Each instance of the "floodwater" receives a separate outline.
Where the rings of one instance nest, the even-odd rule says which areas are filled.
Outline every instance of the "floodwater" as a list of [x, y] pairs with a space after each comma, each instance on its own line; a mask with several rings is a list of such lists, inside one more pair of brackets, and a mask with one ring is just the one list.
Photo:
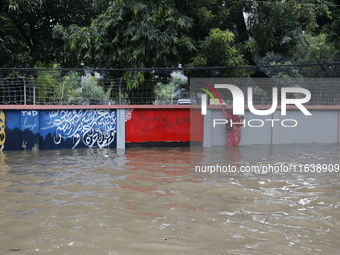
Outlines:
[[199, 254], [340, 254], [340, 172], [287, 172], [261, 173], [239, 172], [223, 174], [194, 174], [190, 172], [190, 163], [214, 163], [217, 158], [222, 158], [236, 166], [267, 164], [296, 164], [321, 163], [333, 165], [340, 162], [340, 147], [333, 144], [311, 144], [307, 145], [252, 146], [236, 148], [217, 147], [191, 150], [187, 148], [138, 148], [122, 150], [99, 149], [33, 151], [6, 151], [0, 154], [0, 254]]

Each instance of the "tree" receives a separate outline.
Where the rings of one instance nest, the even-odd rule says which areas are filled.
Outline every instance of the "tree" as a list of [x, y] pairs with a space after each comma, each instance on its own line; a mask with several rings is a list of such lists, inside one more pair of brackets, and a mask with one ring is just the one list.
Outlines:
[[192, 25], [192, 19], [182, 14], [176, 8], [172, 0], [142, 1], [127, 1], [115, 0], [104, 13], [100, 15], [87, 27], [80, 27], [74, 24], [70, 27], [59, 25], [54, 28], [54, 34], [56, 38], [61, 38], [65, 43], [65, 62], [75, 66], [82, 62], [85, 66], [98, 67], [134, 67], [138, 68], [151, 67], [161, 63], [167, 66], [167, 62], [171, 61], [177, 57], [180, 50], [192, 51], [195, 47], [186, 33]]
[[0, 21], [1, 25], [0, 32], [0, 52], [9, 57], [0, 59], [0, 66], [17, 67], [33, 67], [38, 61], [45, 62], [47, 65], [61, 60], [60, 52], [63, 45], [59, 42], [53, 39], [52, 30], [57, 23], [67, 26], [74, 24], [85, 26], [90, 24], [92, 18], [96, 17], [104, 8], [106, 9], [107, 0], [51, 0], [0, 0]]
[[300, 72], [303, 77], [319, 78], [323, 77], [328, 78], [332, 77], [332, 72], [335, 71], [326, 66], [322, 65], [322, 63], [335, 62], [338, 51], [335, 46], [327, 41], [327, 35], [323, 33], [316, 36], [314, 36], [308, 33], [304, 33], [301, 37], [300, 42], [297, 46], [295, 57], [293, 59], [294, 62], [298, 64], [305, 63], [310, 63], [321, 64], [317, 66], [305, 67]]
[[[281, 2], [283, 1], [248, 1], [240, 5], [244, 14], [246, 12], [246, 20], [237, 24], [240, 42], [246, 47], [242, 47], [245, 57], [250, 65], [256, 65], [256, 57], [264, 57], [269, 53], [279, 54], [287, 58], [292, 57], [294, 54], [301, 35], [298, 31], [318, 32], [318, 20], [321, 16], [326, 19], [331, 19], [329, 9], [326, 0], [323, 5], [316, 1], [309, 1], [292, 0]], [[261, 71], [253, 75], [256, 77], [267, 77]], [[240, 11], [236, 14], [240, 15]]]
[[185, 98], [190, 98], [190, 92], [187, 86], [187, 79], [183, 79], [176, 77], [172, 77], [167, 85], [160, 82], [158, 82], [155, 89], [155, 93], [157, 94], [157, 99], [160, 100], [169, 100]]
[[[49, 63], [56, 62], [65, 67], [133, 67], [140, 68], [147, 67], [178, 66], [178, 62], [185, 66], [195, 64], [218, 65], [256, 65], [255, 54], [263, 57], [269, 52], [278, 53], [287, 58], [293, 54], [298, 43], [296, 31], [300, 30], [318, 33], [323, 29], [322, 25], [337, 38], [337, 18], [338, 8], [330, 5], [334, 1], [298, 0], [276, 1], [277, 0], [259, 1], [255, 0], [239, 1], [211, 0], [153, 0], [112, 1], [106, 0], [52, 0], [0, 0], [0, 39], [3, 43], [0, 47], [0, 52], [10, 57], [2, 60], [2, 66], [33, 66], [38, 61]], [[205, 48], [211, 53], [221, 52], [222, 61], [204, 52]], [[141, 79], [141, 74], [130, 73], [128, 78], [133, 80]], [[243, 73], [226, 73], [223, 75], [246, 75]]]
[[319, 34], [320, 32], [326, 34], [327, 40], [329, 42], [333, 43], [335, 48], [339, 50], [340, 48], [340, 43], [339, 45], [340, 39], [340, 1], [336, 0], [327, 0], [329, 1], [325, 1], [325, 4], [329, 5], [329, 13], [326, 17], [326, 15], [322, 15], [317, 18], [318, 30]]
[[[223, 66], [247, 65], [234, 42], [234, 33], [226, 28], [231, 25], [225, 22], [229, 12], [224, 6], [224, 2], [212, 0], [206, 1], [174, 1], [170, 0], [162, 1], [139, 0], [129, 1], [113, 1], [106, 12], [93, 21], [89, 27], [81, 27], [74, 25], [67, 27], [59, 25], [54, 28], [54, 37], [64, 40], [64, 57], [66, 62], [62, 65], [79, 66], [81, 62], [83, 65], [92, 67], [143, 68], [176, 66], [180, 63], [187, 66]], [[147, 74], [138, 72], [129, 72], [124, 75], [129, 89], [136, 88], [143, 82]], [[164, 74], [155, 73], [159, 76]], [[241, 75], [246, 75], [243, 71]]]
[[[211, 30], [208, 36], [200, 43], [196, 56], [192, 58], [192, 62], [187, 64], [187, 66], [194, 67], [203, 67], [224, 66], [228, 66], [230, 67], [246, 65], [246, 62], [239, 50], [236, 46], [234, 42], [235, 35], [231, 31], [227, 30], [223, 31], [217, 28]], [[246, 70], [236, 69], [223, 69], [225, 70], [220, 70], [218, 74], [220, 75], [232, 77], [243, 77], [248, 76], [250, 72]], [[202, 76], [204, 77], [211, 76], [211, 70], [193, 71], [185, 72], [191, 76]]]
[[[267, 54], [264, 58], [260, 58], [256, 61], [261, 67], [261, 65], [266, 66], [273, 66], [271, 67], [262, 67], [261, 69], [268, 77], [273, 78], [303, 78], [303, 76], [299, 73], [299, 69], [297, 67], [291, 66], [287, 67], [286, 65], [292, 65], [292, 62], [279, 54], [275, 54], [271, 52]], [[283, 65], [285, 66], [281, 67], [279, 67]]]
[[0, 56], [1, 54], [0, 63], [0, 67], [26, 67], [30, 60], [31, 59], [28, 51], [28, 47], [24, 44], [21, 43], [21, 36], [17, 33], [16, 28], [9, 19], [9, 18], [4, 15], [0, 14]]
[[313, 0], [304, 1], [300, 0], [279, 1], [259, 1], [255, 0], [247, 1], [200, 0], [192, 1], [167, 0], [161, 1], [139, 0], [127, 1], [115, 0], [104, 13], [95, 19], [90, 26], [82, 27], [74, 25], [68, 27], [60, 25], [54, 28], [55, 37], [63, 39], [65, 43], [65, 60], [73, 66], [82, 62], [85, 66], [100, 67], [134, 67], [138, 68], [158, 66], [177, 66], [179, 62], [185, 65], [207, 62], [208, 66], [222, 63], [212, 58], [208, 61], [204, 56], [203, 47], [217, 39], [211, 36], [219, 36], [222, 41], [221, 52], [229, 46], [237, 50], [240, 55], [238, 59], [222, 61], [225, 65], [236, 64], [255, 64], [254, 53], [263, 57], [269, 52], [279, 53], [284, 56], [291, 56], [298, 42], [295, 31], [303, 29], [313, 31], [317, 29], [317, 18], [329, 15], [328, 6], [319, 4]]
[[[279, 54], [269, 53], [263, 58], [258, 58], [257, 61], [260, 65], [275, 65], [275, 68], [261, 68], [269, 77], [282, 78], [288, 77], [293, 78], [323, 78], [338, 77], [339, 73], [338, 66], [326, 65], [322, 63], [335, 62], [339, 59], [339, 52], [333, 44], [327, 40], [327, 35], [323, 33], [315, 36], [309, 33], [300, 33], [300, 36], [297, 36], [299, 42], [295, 49], [295, 53], [290, 57], [285, 57]], [[285, 67], [279, 68], [278, 65], [291, 65], [294, 63], [296, 66]], [[304, 66], [299, 66], [305, 64], [318, 64], [320, 65]]]

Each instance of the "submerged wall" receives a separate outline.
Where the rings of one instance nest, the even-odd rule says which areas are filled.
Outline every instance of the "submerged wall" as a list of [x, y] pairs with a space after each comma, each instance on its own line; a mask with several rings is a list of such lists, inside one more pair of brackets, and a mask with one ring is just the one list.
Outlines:
[[[0, 145], [3, 150], [15, 150], [79, 148], [125, 148], [126, 145], [141, 145], [147, 143], [157, 144], [162, 143], [166, 144], [171, 142], [176, 144], [185, 143], [189, 143], [192, 138], [196, 141], [203, 142], [203, 118], [199, 110], [190, 120], [190, 108], [187, 106], [137, 106], [124, 108], [121, 106], [85, 106], [51, 106], [2, 106], [7, 109], [0, 110]], [[190, 136], [190, 124], [194, 124], [201, 127], [196, 132], [194, 136]]]
[[[126, 143], [137, 143], [160, 142], [187, 142], [194, 141], [203, 142], [203, 117], [199, 111], [190, 112], [190, 108], [175, 108], [169, 107], [168, 109], [150, 108], [151, 109], [137, 108], [126, 109], [126, 122], [125, 127]], [[191, 134], [190, 129], [190, 125], [197, 125], [201, 127]]]
[[[213, 119], [224, 119], [220, 109], [208, 106], [208, 114], [202, 117], [200, 107], [180, 106], [86, 106], [13, 106], [6, 105], [0, 111], [0, 147], [4, 150], [24, 150], [76, 148], [94, 148], [98, 147], [113, 148], [122, 148], [134, 146], [187, 145], [191, 142], [199, 142], [205, 146], [226, 145], [227, 133], [224, 125], [217, 125], [213, 128]], [[244, 116], [247, 124], [242, 130], [241, 145], [262, 144], [309, 143], [313, 142], [322, 143], [339, 143], [340, 106], [313, 106], [308, 108], [313, 116], [304, 116], [299, 109], [290, 108], [284, 118], [281, 114], [279, 109], [269, 116], [256, 116], [247, 110]], [[283, 127], [281, 123], [283, 119], [296, 119], [297, 123], [296, 127]], [[262, 127], [248, 127], [248, 120], [255, 120], [251, 124], [255, 126], [264, 123]], [[273, 127], [270, 120], [275, 120]], [[295, 124], [288, 121], [286, 125]]]
[[[241, 140], [240, 145], [265, 144], [283, 144], [306, 143], [339, 143], [340, 117], [340, 106], [305, 106], [312, 115], [307, 117], [298, 109], [292, 107], [288, 109], [286, 115], [282, 117], [280, 108], [276, 110], [273, 114], [265, 116], [260, 116], [252, 114], [247, 108], [244, 115], [245, 125], [241, 130]], [[224, 119], [221, 109], [209, 109], [205, 117], [204, 126], [204, 146], [226, 145], [228, 132], [225, 129], [225, 124], [213, 126], [213, 119]]]
[[48, 110], [36, 110], [6, 110], [1, 112], [5, 117], [5, 137], [3, 145], [3, 150], [38, 149], [54, 149], [71, 148], [100, 147], [117, 148], [117, 109], [70, 109]]

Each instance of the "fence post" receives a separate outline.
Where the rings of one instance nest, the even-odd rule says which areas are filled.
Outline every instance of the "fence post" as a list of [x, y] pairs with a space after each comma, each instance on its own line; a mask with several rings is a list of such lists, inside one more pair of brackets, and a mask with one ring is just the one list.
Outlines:
[[120, 78], [119, 89], [119, 105], [121, 105], [121, 87], [122, 79], [124, 78]]
[[23, 76], [24, 88], [24, 105], [26, 105], [26, 87], [25, 76]]
[[63, 98], [64, 86], [64, 85], [66, 81], [64, 79], [63, 84], [61, 98], [60, 106], [61, 105], [62, 105]]
[[35, 88], [35, 84], [34, 77], [32, 77], [33, 83], [33, 103], [35, 106], [36, 102]]

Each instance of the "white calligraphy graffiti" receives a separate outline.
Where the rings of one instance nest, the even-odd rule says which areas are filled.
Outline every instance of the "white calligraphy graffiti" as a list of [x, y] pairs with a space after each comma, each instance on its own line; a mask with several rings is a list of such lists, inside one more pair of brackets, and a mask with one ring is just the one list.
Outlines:
[[133, 109], [126, 109], [125, 112], [125, 122], [129, 121], [132, 117], [132, 115]]
[[32, 131], [33, 132], [35, 128], [38, 128], [38, 125], [36, 117], [34, 120], [34, 124], [27, 124], [27, 117], [24, 118], [24, 123], [22, 124], [22, 128], [23, 130], [28, 129]]
[[116, 132], [116, 122], [117, 120], [115, 111], [101, 110], [91, 110], [64, 110], [50, 111], [49, 116], [50, 120], [45, 121], [49, 126], [43, 129], [46, 129], [56, 127], [56, 134], [53, 138], [55, 144], [60, 144], [62, 138], [69, 138], [73, 139], [74, 147], [75, 148], [81, 140], [87, 147], [99, 147], [101, 148], [110, 145], [114, 140]]

